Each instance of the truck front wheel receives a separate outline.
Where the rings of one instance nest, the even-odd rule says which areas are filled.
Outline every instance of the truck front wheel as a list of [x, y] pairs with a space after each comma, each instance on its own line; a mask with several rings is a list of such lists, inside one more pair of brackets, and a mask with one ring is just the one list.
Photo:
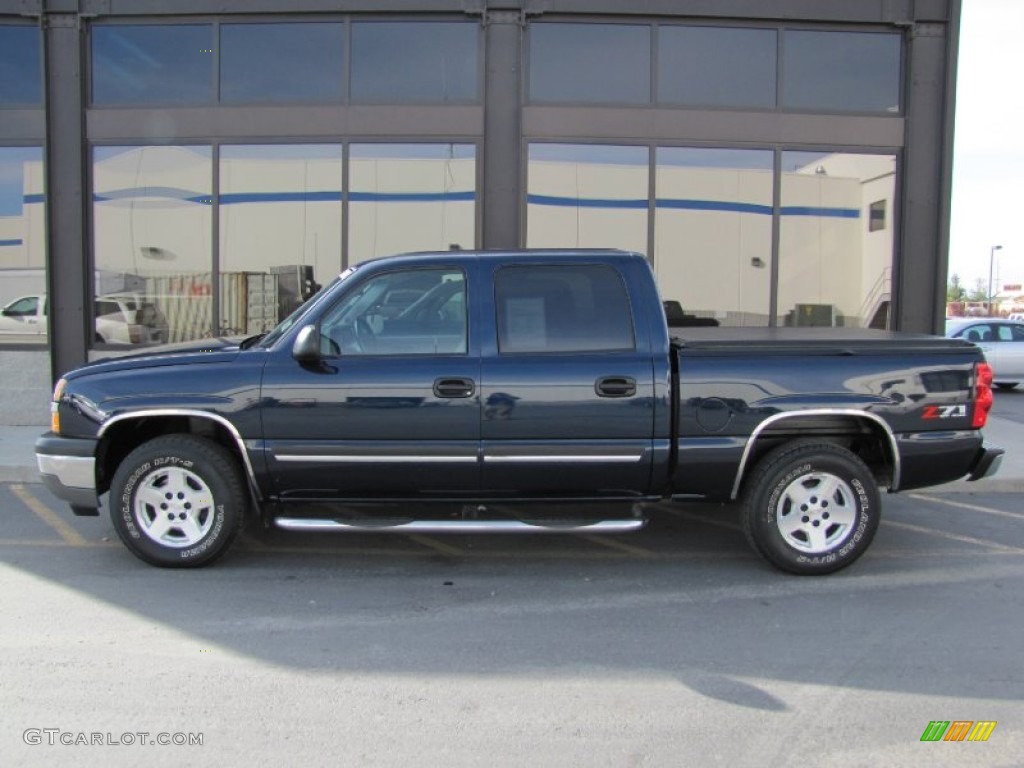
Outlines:
[[223, 554], [236, 537], [243, 523], [248, 499], [240, 470], [230, 453], [211, 440], [191, 435], [166, 435], [146, 442], [130, 453], [119, 466], [112, 480], [109, 502], [112, 523], [120, 538], [133, 554], [150, 564], [163, 567], [194, 567], [208, 564]]
[[841, 446], [813, 441], [797, 441], [776, 448], [758, 463], [744, 493], [742, 514], [744, 531], [753, 548], [778, 568], [795, 574], [808, 575], [831, 573], [845, 567], [862, 555], [871, 542], [879, 524], [880, 500], [878, 488], [870, 469], [855, 455]]

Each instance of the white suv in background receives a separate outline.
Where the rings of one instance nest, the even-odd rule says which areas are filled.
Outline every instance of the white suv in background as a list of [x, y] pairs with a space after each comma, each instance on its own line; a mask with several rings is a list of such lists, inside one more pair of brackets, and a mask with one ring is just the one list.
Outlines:
[[[137, 294], [113, 294], [95, 298], [95, 342], [112, 344], [142, 344], [165, 343], [168, 338], [168, 325], [165, 317], [155, 305], [144, 301]], [[29, 295], [13, 300], [0, 310], [0, 335], [41, 336], [47, 334], [47, 297], [43, 295]]]

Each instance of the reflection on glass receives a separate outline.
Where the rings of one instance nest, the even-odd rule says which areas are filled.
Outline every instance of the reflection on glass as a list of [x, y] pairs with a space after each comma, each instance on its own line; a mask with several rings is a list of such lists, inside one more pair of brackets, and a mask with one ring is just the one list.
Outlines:
[[203, 146], [94, 147], [93, 158], [94, 197], [93, 201], [95, 284], [94, 314], [96, 325], [95, 341], [119, 346], [189, 340], [210, 336], [213, 326], [212, 307], [211, 196], [211, 148]]
[[212, 78], [214, 54], [212, 26], [208, 25], [97, 25], [92, 27], [92, 100], [94, 104], [150, 104], [173, 105], [210, 103], [214, 94]]
[[250, 335], [268, 331], [314, 293], [317, 287], [338, 275], [341, 265], [342, 199], [342, 149], [340, 145], [246, 145], [221, 147], [220, 156], [219, 232], [220, 246], [220, 333], [228, 335]]
[[635, 348], [632, 317], [627, 293], [620, 274], [608, 266], [582, 264], [565, 266], [551, 265], [505, 267], [497, 272], [495, 283], [496, 319], [499, 349], [502, 354], [630, 350]]
[[656, 153], [655, 269], [663, 299], [680, 302], [684, 314], [714, 320], [721, 326], [768, 326], [771, 283], [773, 153], [769, 150], [738, 150], [659, 148]]
[[783, 161], [778, 299], [778, 325], [826, 325], [889, 328], [893, 242], [892, 228], [871, 230], [871, 206], [885, 200], [890, 211], [895, 203], [895, 157], [890, 155], [796, 152], [784, 152]]
[[45, 343], [47, 334], [46, 299], [46, 259], [44, 179], [42, 149], [38, 147], [0, 147], [0, 342]]
[[0, 105], [41, 105], [42, 99], [41, 53], [40, 34], [38, 26], [20, 25], [0, 25], [0, 71], [3, 75], [0, 79]]
[[658, 101], [662, 103], [699, 106], [771, 108], [775, 106], [777, 34], [775, 30], [677, 26], [662, 25], [658, 29]]
[[423, 250], [471, 249], [475, 247], [476, 185], [475, 147], [471, 145], [445, 144], [354, 144], [349, 147], [349, 234], [348, 263], [353, 264], [382, 255]]
[[342, 95], [343, 23], [289, 23], [261, 24], [223, 24], [220, 28], [220, 97], [223, 102], [275, 103], [286, 102], [340, 102]]
[[325, 356], [350, 355], [380, 356], [465, 354], [467, 349], [467, 312], [465, 275], [462, 270], [453, 269], [415, 269], [390, 271], [372, 278], [344, 297], [324, 315], [320, 322], [321, 350]]
[[786, 31], [784, 41], [784, 61], [783, 106], [794, 109], [897, 113], [900, 109], [901, 53], [901, 38], [899, 34], [881, 33], [803, 31]]
[[648, 149], [643, 147], [593, 145], [531, 144], [529, 148], [527, 208], [527, 247], [574, 248], [580, 247], [617, 248], [643, 253], [647, 253], [648, 189]]
[[352, 26], [351, 99], [357, 103], [425, 103], [472, 102], [479, 99], [479, 24], [464, 22], [355, 22]]
[[577, 23], [532, 23], [529, 27], [529, 100], [537, 102], [632, 104], [650, 103], [651, 28], [647, 25], [584, 24]]

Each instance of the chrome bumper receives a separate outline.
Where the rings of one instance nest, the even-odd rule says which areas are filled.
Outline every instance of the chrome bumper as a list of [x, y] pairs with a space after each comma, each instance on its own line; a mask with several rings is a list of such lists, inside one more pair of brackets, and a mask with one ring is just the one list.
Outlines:
[[46, 435], [37, 440], [35, 453], [41, 480], [51, 493], [70, 504], [77, 514], [94, 514], [99, 505], [96, 487], [95, 460], [93, 454], [96, 442], [87, 440], [65, 439], [52, 435]]

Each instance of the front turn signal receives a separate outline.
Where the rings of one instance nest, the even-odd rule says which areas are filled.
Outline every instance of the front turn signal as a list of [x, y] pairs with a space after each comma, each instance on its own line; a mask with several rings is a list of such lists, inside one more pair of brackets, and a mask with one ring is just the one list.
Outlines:
[[55, 434], [60, 434], [60, 419], [59, 408], [60, 404], [66, 384], [66, 380], [62, 378], [58, 380], [54, 390], [50, 408], [51, 410], [51, 431]]

